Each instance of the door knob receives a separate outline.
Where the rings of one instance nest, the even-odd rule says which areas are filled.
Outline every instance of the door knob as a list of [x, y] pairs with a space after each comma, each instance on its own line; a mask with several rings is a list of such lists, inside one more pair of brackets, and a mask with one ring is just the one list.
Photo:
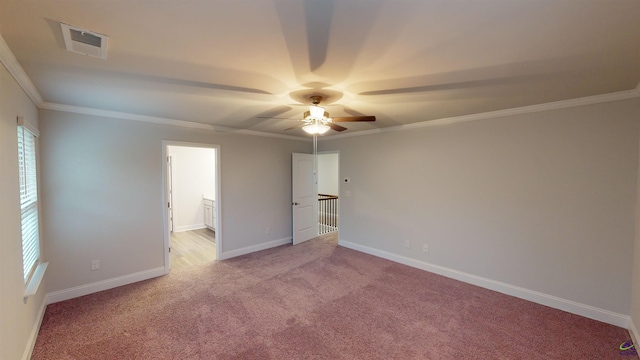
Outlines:
[[293, 203], [291, 204], [293, 205], [299, 205], [299, 203], [295, 202]]

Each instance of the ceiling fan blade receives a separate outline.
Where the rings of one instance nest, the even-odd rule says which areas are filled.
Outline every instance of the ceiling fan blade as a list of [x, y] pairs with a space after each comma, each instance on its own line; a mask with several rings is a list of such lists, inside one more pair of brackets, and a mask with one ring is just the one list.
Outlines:
[[337, 117], [332, 119], [333, 122], [355, 122], [364, 121], [371, 122], [376, 120], [376, 116], [354, 116], [352, 117]]
[[309, 58], [309, 67], [312, 72], [318, 69], [325, 63], [327, 56], [331, 32], [332, 19], [334, 11], [334, 1], [312, 1], [308, 0], [303, 3], [305, 3], [307, 32], [307, 39]]
[[332, 129], [339, 132], [340, 132], [348, 129], [344, 127], [333, 123], [327, 123], [328, 126]]
[[258, 116], [255, 118], [264, 119], [274, 119], [291, 120], [297, 120], [299, 121], [300, 119], [288, 117], [282, 117], [264, 116]]
[[305, 125], [306, 125], [305, 123], [301, 123], [299, 124], [294, 126], [283, 130], [286, 131], [287, 131], [295, 129], [300, 128]]

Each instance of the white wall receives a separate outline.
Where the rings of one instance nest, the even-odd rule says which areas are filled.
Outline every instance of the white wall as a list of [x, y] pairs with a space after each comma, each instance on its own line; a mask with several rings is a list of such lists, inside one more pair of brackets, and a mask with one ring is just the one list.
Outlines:
[[[163, 230], [162, 140], [216, 144], [220, 146], [221, 198], [217, 199], [221, 223], [222, 253], [245, 248], [291, 237], [291, 152], [309, 152], [311, 145], [307, 139], [297, 141], [210, 131], [43, 110], [40, 121], [42, 162], [45, 245], [50, 264], [48, 283], [50, 291], [57, 291], [164, 267]], [[101, 258], [101, 270], [90, 271], [90, 259]], [[265, 227], [271, 227], [271, 234], [265, 234]]]
[[25, 351], [29, 352], [34, 343], [37, 329], [44, 308], [47, 274], [36, 295], [28, 300], [27, 304], [23, 303], [24, 286], [22, 264], [21, 225], [21, 214], [19, 200], [19, 179], [18, 175], [16, 117], [22, 116], [33, 125], [38, 126], [38, 114], [36, 108], [3, 65], [0, 65], [0, 168], [0, 227], [2, 235], [0, 237], [0, 359], [22, 359]]
[[172, 156], [173, 172], [173, 206], [174, 232], [205, 228], [204, 219], [204, 209], [203, 194], [215, 195], [215, 149], [180, 146], [168, 146], [168, 155]]
[[339, 154], [335, 153], [330, 153], [326, 154], [318, 154], [318, 193], [332, 195], [338, 195], [339, 191], [339, 163], [338, 165]]
[[[623, 315], [631, 313], [631, 278], [638, 165], [638, 123], [640, 112], [640, 99], [622, 101], [463, 123], [323, 141], [319, 145], [322, 151], [340, 150], [340, 177], [351, 177], [351, 185], [341, 184], [341, 192], [351, 191], [352, 197], [341, 196], [341, 219], [340, 240], [549, 295]], [[422, 243], [429, 244], [429, 253], [422, 252]], [[403, 247], [407, 239], [414, 245], [409, 249]]]

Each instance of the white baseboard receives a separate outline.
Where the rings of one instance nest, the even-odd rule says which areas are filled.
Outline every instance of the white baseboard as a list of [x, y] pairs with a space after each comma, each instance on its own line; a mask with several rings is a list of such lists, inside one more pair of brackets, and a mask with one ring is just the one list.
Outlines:
[[22, 360], [28, 360], [30, 359], [36, 343], [37, 336], [43, 320], [47, 304], [47, 297], [45, 294], [45, 298], [42, 302], [39, 310], [38, 311], [37, 318], [34, 324], [28, 339], [22, 358]]
[[164, 266], [152, 269], [113, 278], [96, 282], [78, 286], [71, 288], [48, 293], [46, 297], [46, 303], [50, 304], [102, 291], [152, 278], [165, 275], [165, 271]]
[[223, 252], [221, 257], [218, 258], [221, 260], [228, 259], [239, 256], [279, 246], [289, 244], [291, 244], [292, 240], [293, 239], [290, 237], [274, 240], [264, 243], [242, 248], [225, 252]]
[[339, 239], [339, 245], [358, 251], [399, 263], [471, 284], [516, 297], [564, 311], [596, 320], [627, 329], [630, 323], [630, 317], [625, 315], [564, 299], [554, 296], [512, 285], [489, 279], [418, 260], [384, 251], [347, 241]]
[[640, 340], [640, 334], [639, 334], [637, 329], [634, 324], [633, 319], [630, 319], [628, 328], [629, 334], [630, 332], [631, 339], [634, 345], [640, 345], [640, 343], [637, 341]]
[[206, 228], [206, 225], [204, 223], [200, 223], [198, 224], [193, 224], [180, 226], [174, 227], [173, 232], [181, 232], [195, 230], [202, 229]]
[[[153, 269], [144, 271], [101, 281], [49, 293], [46, 296], [46, 303], [50, 304], [94, 293], [152, 278], [162, 276], [166, 274], [164, 266]], [[222, 253], [217, 259], [221, 260], [227, 259], [274, 247], [291, 243], [291, 237], [279, 239], [260, 244], [247, 247]]]

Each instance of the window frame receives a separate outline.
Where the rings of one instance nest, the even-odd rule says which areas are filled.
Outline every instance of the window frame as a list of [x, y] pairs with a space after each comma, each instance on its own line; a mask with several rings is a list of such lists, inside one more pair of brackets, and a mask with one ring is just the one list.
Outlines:
[[19, 185], [21, 221], [21, 230], [23, 277], [25, 287], [24, 302], [26, 303], [28, 296], [34, 296], [43, 278], [48, 264], [42, 262], [40, 227], [40, 207], [38, 190], [39, 186], [38, 165], [38, 130], [29, 123], [24, 121], [23, 117], [17, 117], [17, 138]]

